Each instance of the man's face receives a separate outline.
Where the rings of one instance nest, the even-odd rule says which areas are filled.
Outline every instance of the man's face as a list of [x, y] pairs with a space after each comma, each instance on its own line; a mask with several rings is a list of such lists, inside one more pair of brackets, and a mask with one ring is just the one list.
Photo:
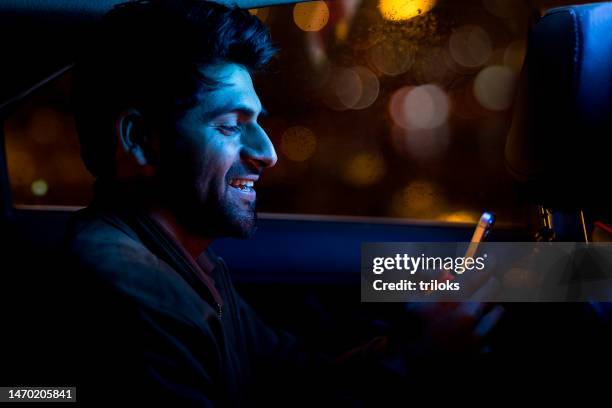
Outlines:
[[183, 225], [193, 232], [212, 238], [223, 236], [247, 237], [254, 232], [256, 224], [256, 184], [264, 168], [273, 166], [278, 158], [270, 139], [256, 121], [263, 108], [254, 88], [249, 72], [239, 64], [223, 63], [200, 69], [205, 76], [222, 83], [217, 89], [201, 93], [196, 104], [179, 117], [174, 124], [174, 137], [162, 137], [162, 151], [159, 169], [165, 196], [164, 201], [170, 205]]

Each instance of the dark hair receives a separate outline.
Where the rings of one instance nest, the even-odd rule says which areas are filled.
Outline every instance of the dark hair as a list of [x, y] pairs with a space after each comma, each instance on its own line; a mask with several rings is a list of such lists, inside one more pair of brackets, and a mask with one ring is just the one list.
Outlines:
[[268, 28], [247, 11], [201, 0], [149, 0], [129, 2], [117, 6], [105, 16], [88, 46], [75, 63], [74, 86], [75, 119], [81, 145], [81, 154], [87, 168], [95, 177], [112, 176], [114, 172], [114, 156], [116, 144], [113, 132], [115, 118], [124, 109], [132, 107], [153, 118], [167, 118], [187, 108], [194, 102], [193, 97], [200, 90], [213, 89], [218, 84], [199, 73], [198, 66], [220, 62], [230, 62], [242, 65], [252, 73], [263, 69], [277, 50], [272, 46]]

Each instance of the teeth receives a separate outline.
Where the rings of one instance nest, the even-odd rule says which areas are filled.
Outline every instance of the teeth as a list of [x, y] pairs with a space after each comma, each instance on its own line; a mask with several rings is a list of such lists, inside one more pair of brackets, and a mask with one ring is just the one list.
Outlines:
[[230, 183], [233, 187], [242, 188], [240, 189], [252, 188], [254, 185], [254, 181], [250, 180], [242, 179], [233, 179]]

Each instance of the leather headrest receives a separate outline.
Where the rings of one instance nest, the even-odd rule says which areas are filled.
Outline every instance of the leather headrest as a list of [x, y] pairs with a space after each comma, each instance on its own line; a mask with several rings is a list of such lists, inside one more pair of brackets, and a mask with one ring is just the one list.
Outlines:
[[612, 201], [607, 193], [612, 182], [612, 50], [612, 2], [558, 8], [548, 11], [535, 25], [530, 36], [525, 63], [518, 92], [513, 121], [506, 145], [506, 160], [509, 169], [516, 179], [523, 183], [537, 203], [559, 208], [611, 208]]

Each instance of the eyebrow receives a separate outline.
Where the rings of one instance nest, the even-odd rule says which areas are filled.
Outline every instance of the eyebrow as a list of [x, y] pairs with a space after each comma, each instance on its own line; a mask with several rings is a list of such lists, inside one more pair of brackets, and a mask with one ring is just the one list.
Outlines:
[[[249, 107], [245, 105], [241, 104], [235, 104], [232, 103], [225, 105], [207, 112], [206, 112], [205, 116], [212, 118], [216, 117], [223, 114], [231, 112], [237, 112], [246, 116], [252, 117], [256, 115], [256, 111]], [[258, 117], [265, 117], [269, 114], [267, 110], [262, 106], [260, 111]]]

